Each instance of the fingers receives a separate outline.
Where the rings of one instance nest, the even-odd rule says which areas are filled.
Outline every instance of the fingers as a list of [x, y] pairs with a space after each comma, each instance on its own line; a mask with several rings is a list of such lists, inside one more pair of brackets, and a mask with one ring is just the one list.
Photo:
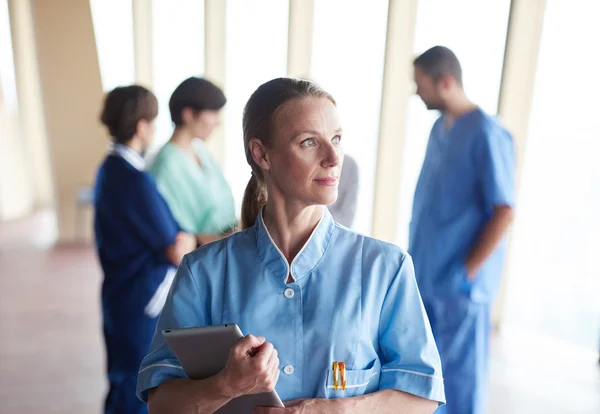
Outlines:
[[268, 367], [268, 363], [273, 353], [276, 352], [273, 345], [269, 342], [265, 342], [257, 348], [254, 348], [255, 354], [253, 358], [257, 368], [264, 370]]
[[233, 349], [234, 349], [235, 353], [241, 356], [247, 356], [247, 352], [259, 347], [265, 343], [265, 337], [257, 337], [252, 335], [248, 335], [241, 339], [240, 339]]
[[274, 388], [277, 383], [280, 373], [279, 364], [280, 366], [280, 361], [278, 357], [278, 351], [274, 350], [268, 362], [267, 366], [268, 371], [272, 373], [271, 381], [270, 381], [273, 388]]
[[270, 367], [274, 366], [278, 367], [279, 365], [278, 351], [277, 350], [273, 348], [269, 358], [268, 358], [267, 362], [267, 366]]
[[277, 367], [276, 367], [273, 372], [273, 375], [268, 385], [268, 389], [269, 391], [273, 391], [275, 388], [277, 384], [281, 372], [279, 368]]

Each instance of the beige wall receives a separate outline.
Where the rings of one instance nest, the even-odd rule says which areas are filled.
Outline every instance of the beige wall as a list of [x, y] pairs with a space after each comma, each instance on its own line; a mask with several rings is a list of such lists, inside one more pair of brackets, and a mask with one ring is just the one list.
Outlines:
[[[107, 138], [98, 121], [99, 113], [103, 95], [89, 2], [78, 0], [31, 0], [38, 56], [42, 95], [47, 134], [55, 182], [59, 232], [59, 242], [69, 242], [75, 240], [76, 202], [76, 194], [79, 186], [93, 184], [95, 172], [107, 149]], [[89, 216], [83, 227], [87, 229], [89, 234], [90, 225]]]

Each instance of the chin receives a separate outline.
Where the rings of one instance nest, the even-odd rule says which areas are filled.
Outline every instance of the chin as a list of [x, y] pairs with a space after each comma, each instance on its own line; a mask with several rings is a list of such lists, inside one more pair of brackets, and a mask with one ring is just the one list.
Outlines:
[[338, 197], [338, 191], [337, 187], [334, 189], [332, 189], [328, 191], [322, 191], [315, 197], [317, 201], [318, 202], [314, 204], [326, 205], [329, 205], [334, 204]]

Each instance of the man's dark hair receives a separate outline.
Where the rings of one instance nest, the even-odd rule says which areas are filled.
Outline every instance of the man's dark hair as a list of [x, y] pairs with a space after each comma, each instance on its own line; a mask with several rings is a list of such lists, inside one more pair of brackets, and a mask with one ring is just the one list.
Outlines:
[[171, 118], [176, 127], [183, 125], [182, 112], [185, 108], [190, 108], [196, 113], [205, 110], [220, 110], [226, 103], [226, 98], [222, 90], [217, 86], [208, 80], [196, 77], [190, 77], [182, 82], [175, 90], [171, 96], [169, 103]]
[[138, 123], [142, 120], [151, 121], [155, 119], [158, 113], [158, 102], [154, 94], [149, 90], [141, 86], [135, 85], [118, 87], [107, 94], [104, 103], [100, 119], [102, 123], [108, 128], [110, 134], [115, 142], [125, 144], [131, 140], [136, 133]]
[[442, 46], [434, 46], [426, 51], [415, 59], [413, 63], [415, 67], [419, 67], [423, 72], [434, 80], [434, 82], [438, 82], [440, 78], [446, 75], [451, 75], [462, 87], [462, 71], [460, 63], [457, 57], [449, 48]]

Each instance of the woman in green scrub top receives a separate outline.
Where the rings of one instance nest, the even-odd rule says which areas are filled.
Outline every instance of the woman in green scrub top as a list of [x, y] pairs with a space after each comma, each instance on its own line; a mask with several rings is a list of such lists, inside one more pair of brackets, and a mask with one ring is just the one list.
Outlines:
[[174, 91], [169, 102], [171, 117], [175, 127], [174, 133], [167, 144], [161, 149], [150, 168], [150, 172], [155, 176], [159, 190], [165, 199], [180, 227], [186, 231], [197, 235], [199, 244], [205, 244], [222, 238], [233, 230], [236, 219], [232, 192], [219, 167], [207, 149], [205, 142], [220, 122], [220, 111], [226, 103], [226, 99], [221, 89], [206, 79], [192, 77], [183, 81]]

